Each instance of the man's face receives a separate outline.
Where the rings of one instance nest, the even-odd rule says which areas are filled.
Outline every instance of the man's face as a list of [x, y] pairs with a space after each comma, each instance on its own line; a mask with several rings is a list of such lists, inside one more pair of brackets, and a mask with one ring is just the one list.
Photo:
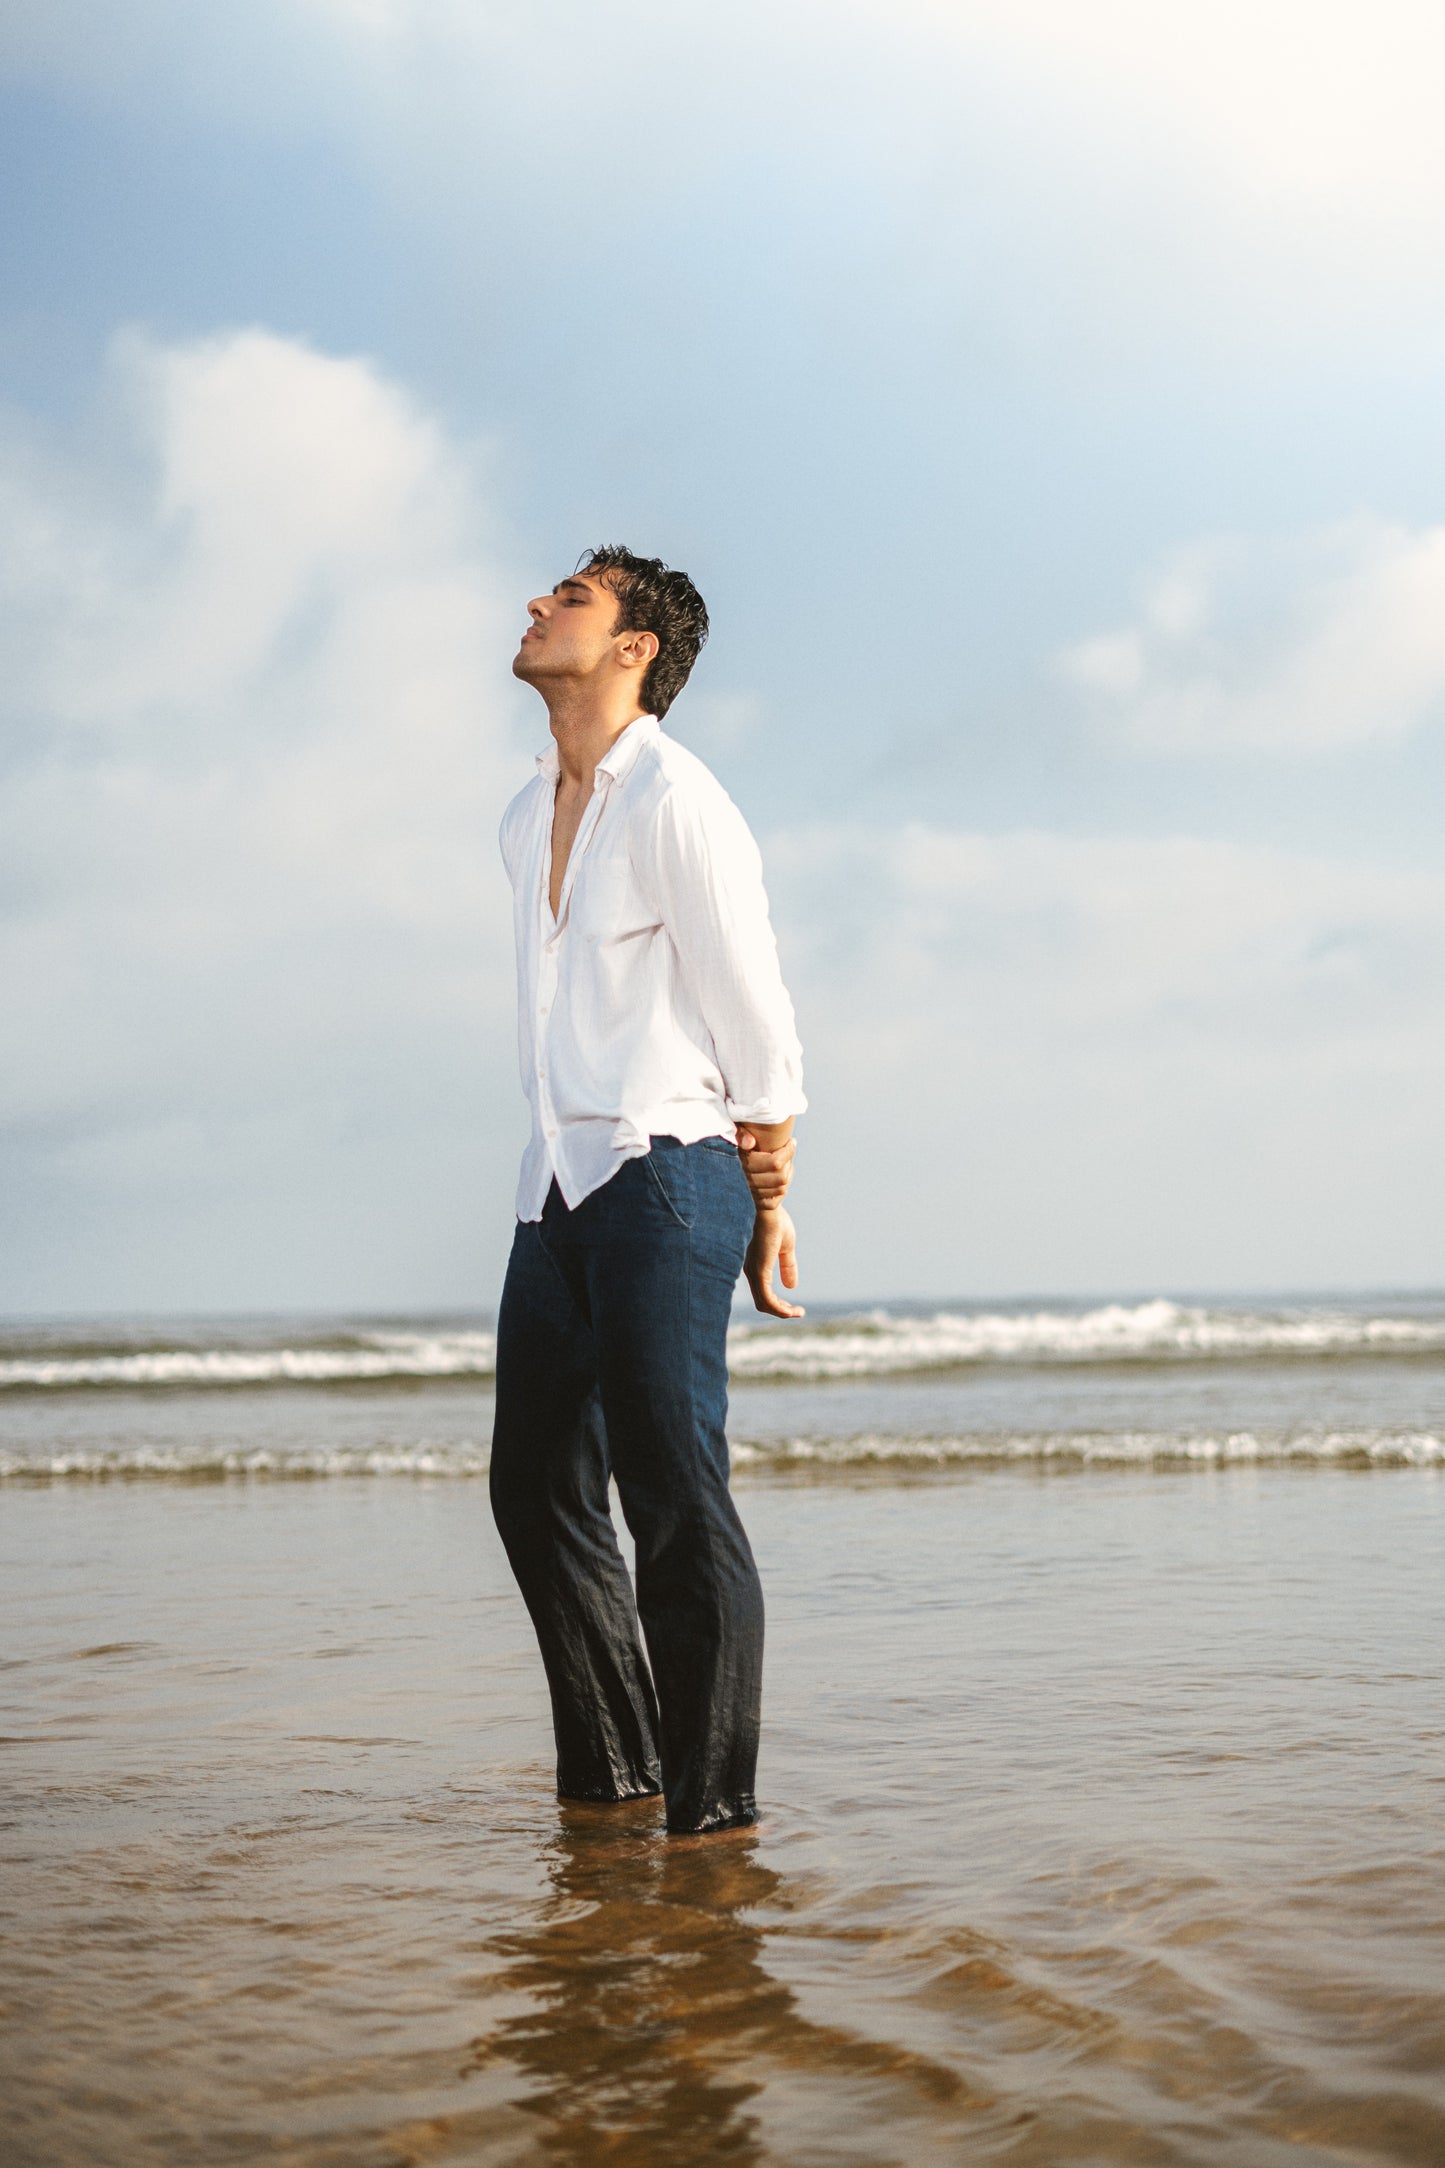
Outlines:
[[560, 677], [586, 678], [600, 675], [613, 665], [620, 638], [613, 632], [617, 614], [617, 599], [597, 575], [583, 572], [566, 577], [548, 594], [534, 598], [527, 606], [530, 621], [512, 666], [515, 675], [529, 684]]

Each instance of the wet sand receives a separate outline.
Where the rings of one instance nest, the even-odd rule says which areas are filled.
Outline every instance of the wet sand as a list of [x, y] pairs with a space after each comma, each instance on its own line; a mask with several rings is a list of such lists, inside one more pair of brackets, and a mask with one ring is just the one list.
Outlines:
[[449, 2163], [807, 2164], [1440, 2162], [1445, 2156], [1445, 1573], [1445, 1479], [1433, 1468], [999, 1469], [918, 1479], [739, 1479], [771, 1606], [762, 1829], [722, 1840], [665, 1840], [655, 1808], [561, 1808], [551, 1796], [545, 1697], [528, 1627], [490, 1529], [483, 1485], [452, 1480], [62, 1484], [7, 1489], [3, 1499], [3, 2098], [6, 2168], [128, 2168], [232, 2161], [343, 2168]]

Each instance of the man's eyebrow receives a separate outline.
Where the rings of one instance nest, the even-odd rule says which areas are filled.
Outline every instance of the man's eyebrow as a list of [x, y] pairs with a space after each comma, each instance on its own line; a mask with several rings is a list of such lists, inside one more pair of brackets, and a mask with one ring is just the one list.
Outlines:
[[580, 590], [583, 594], [591, 594], [591, 588], [587, 582], [574, 576], [568, 576], [554, 585], [552, 592], [555, 596], [564, 589], [573, 588]]

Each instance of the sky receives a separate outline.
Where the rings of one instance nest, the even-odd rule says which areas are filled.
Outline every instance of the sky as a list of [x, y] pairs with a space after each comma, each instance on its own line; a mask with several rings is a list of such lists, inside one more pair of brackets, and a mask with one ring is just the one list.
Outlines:
[[1353, 1289], [1445, 1284], [1445, 137], [1437, 124], [1445, 19], [1429, 0], [742, 0], [726, 11], [685, 0], [8, 0], [0, 31], [0, 1308], [12, 1313], [465, 1307], [496, 1301], [526, 1116], [516, 1069], [509, 911], [494, 830], [546, 733], [542, 706], [508, 674], [528, 597], [613, 540], [684, 565], [708, 599], [714, 634], [667, 727], [710, 763], [758, 833], [807, 1066], [795, 1203], [805, 1299]]

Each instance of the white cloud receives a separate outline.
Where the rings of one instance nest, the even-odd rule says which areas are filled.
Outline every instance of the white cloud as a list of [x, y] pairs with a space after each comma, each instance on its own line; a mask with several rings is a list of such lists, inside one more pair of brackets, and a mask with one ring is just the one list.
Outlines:
[[[1438, 85], [1445, 68], [1445, 18], [1431, 0], [1196, 0], [1164, 8], [1150, 0], [865, 0], [841, 10], [809, 0], [735, 9], [721, 41], [711, 15], [635, 0], [594, 20], [566, 0], [534, 9], [528, 32], [548, 50], [549, 70], [569, 70], [579, 50], [617, 69], [619, 94], [628, 74], [649, 73], [660, 51], [686, 97], [688, 65], [720, 48], [769, 49], [770, 65], [808, 53], [814, 82], [836, 89], [835, 63], [852, 52], [862, 66], [881, 29], [894, 54], [911, 46], [920, 63], [947, 72], [954, 97], [1006, 108], [1023, 133], [1071, 134], [1081, 148], [1196, 172], [1215, 195], [1230, 195], [1256, 217], [1267, 208], [1415, 230], [1445, 214], [1445, 149], [1438, 124]], [[394, 51], [399, 34], [416, 50], [443, 49], [461, 66], [512, 46], [513, 25], [462, 0], [304, 0], [293, 13], [327, 22], [346, 40]]]
[[[324, 1252], [334, 1274], [352, 1239], [392, 1223], [403, 1169], [436, 1152], [407, 1235], [433, 1285], [454, 1281], [496, 1125], [482, 1087], [507, 1075], [512, 1036], [506, 894], [495, 864], [494, 822], [518, 775], [504, 665], [522, 583], [500, 582], [476, 464], [369, 367], [252, 330], [180, 347], [125, 338], [113, 354], [105, 428], [91, 460], [67, 467], [17, 429], [0, 454], [0, 644], [5, 668], [6, 782], [0, 805], [0, 1001], [8, 1040], [0, 1098], [16, 1179], [131, 1244], [119, 1284], [172, 1301], [192, 1265], [149, 1180], [163, 1166], [226, 1224], [217, 1196], [266, 1192], [250, 1255], [210, 1264], [213, 1289], [264, 1288], [264, 1249], [285, 1292], [291, 1252]], [[357, 1293], [397, 1284], [380, 1259], [355, 1258]], [[10, 1302], [48, 1298], [11, 1282]], [[105, 1299], [72, 1255], [89, 1300]]]
[[926, 267], [937, 275], [941, 251], [963, 244], [973, 280], [977, 234], [1002, 205], [1010, 238], [1027, 249], [1031, 227], [1068, 231], [1068, 262], [1054, 266], [1054, 297], [1070, 327], [1089, 285], [1095, 305], [1117, 314], [1126, 285], [1172, 283], [1185, 265], [1250, 292], [1256, 335], [1270, 303], [1260, 261], [1323, 304], [1400, 277], [1445, 225], [1445, 154], [1436, 93], [1445, 68], [1445, 18], [1432, 0], [1095, 0], [858, 0], [842, 8], [818, 0], [750, 1], [723, 14], [635, 0], [597, 15], [563, 0], [546, 0], [528, 15], [523, 40], [505, 11], [475, 9], [462, 0], [396, 0], [368, 32], [359, 0], [314, 0], [350, 18], [350, 50], [395, 53], [402, 25], [415, 85], [449, 79], [463, 98], [426, 103], [465, 157], [465, 102], [498, 68], [523, 68], [534, 37], [548, 52], [545, 112], [562, 86], [581, 127], [588, 88], [603, 78], [616, 105], [645, 93], [655, 140], [667, 165], [724, 135], [768, 144], [785, 131], [805, 169], [868, 166], [885, 200], [909, 199], [897, 240], [922, 219]]
[[[79, 0], [13, 0], [0, 27], [0, 67], [132, 101], [151, 92], [375, 138], [379, 97], [409, 149], [465, 162], [477, 152], [468, 118], [505, 78], [506, 105], [545, 127], [564, 114], [572, 141], [619, 156], [609, 116], [634, 101], [648, 116], [649, 157], [752, 136], [758, 112], [795, 128], [811, 159], [836, 120], [854, 157], [882, 167], [923, 163], [931, 246], [948, 189], [948, 138], [976, 184], [976, 151], [1019, 192], [1062, 177], [1066, 203], [1103, 209], [1098, 186], [1112, 199], [1113, 228], [1154, 217], [1160, 206], [1137, 193], [1146, 174], [1165, 188], [1175, 248], [1198, 212], [1251, 248], [1279, 221], [1338, 272], [1362, 240], [1414, 253], [1445, 221], [1445, 150], [1436, 110], [1445, 57], [1445, 18], [1431, 0], [1093, 0], [855, 0], [843, 8], [816, 0], [748, 0], [726, 12], [632, 0], [592, 11], [567, 0], [539, 0], [526, 11], [478, 7], [465, 0], [229, 0], [199, 11], [180, 0], [134, 0], [106, 12]], [[1370, 256], [1351, 267], [1366, 284], [1382, 266]]]
[[1130, 1066], [1144, 1044], [1235, 1070], [1291, 1059], [1377, 1066], [1387, 1045], [1422, 1068], [1427, 1046], [1445, 1054], [1445, 1018], [1438, 1006], [1445, 955], [1445, 879], [1184, 837], [1163, 840], [1084, 838], [1028, 832], [993, 836], [920, 827], [824, 829], [774, 836], [768, 855], [810, 986], [840, 1001], [835, 1021], [857, 1031], [857, 1058], [865, 1058], [876, 1018], [885, 1017], [943, 1069], [990, 1059], [986, 1047], [1004, 1025], [1011, 1048], [1055, 1040], [1063, 1033]]
[[1022, 78], [1070, 112], [1077, 127], [1165, 164], [1194, 164], [1217, 191], [1240, 198], [1257, 214], [1277, 209], [1323, 213], [1352, 227], [1381, 222], [1415, 229], [1445, 212], [1445, 159], [1434, 95], [1445, 63], [1445, 18], [1430, 0], [1213, 0], [1163, 7], [1147, 0], [923, 0], [907, 0], [907, 12], [972, 58], [1010, 59]]
[[1061, 674], [1093, 703], [1100, 716], [1136, 743], [1165, 750], [1292, 753], [1398, 739], [1439, 717], [1445, 698], [1445, 526], [1414, 530], [1373, 520], [1354, 520], [1283, 541], [1219, 540], [1180, 553], [1146, 589], [1137, 621], [1073, 645], [1059, 659]]
[[648, 114], [647, 180], [676, 203], [723, 160], [797, 172], [781, 206], [851, 190], [867, 172], [867, 198], [891, 209], [888, 258], [910, 257], [909, 279], [1050, 287], [1037, 301], [1050, 332], [1071, 347], [1087, 327], [1156, 325], [1196, 287], [1188, 319], [1224, 337], [1219, 306], [1245, 304], [1250, 339], [1300, 336], [1300, 308], [1364, 321], [1387, 290], [1394, 308], [1432, 308], [1445, 203], [1445, 145], [1435, 107], [1445, 64], [1445, 15], [1429, 0], [1182, 0], [857, 0], [844, 10], [813, 0], [747, 0], [723, 12], [628, 0], [602, 11], [559, 0], [500, 10], [449, 0], [220, 0], [205, 9], [155, 0], [96, 10], [90, 0], [15, 0], [0, 23], [0, 68], [144, 113], [181, 106], [345, 141], [454, 232], [482, 175], [491, 218], [499, 144], [524, 201], [543, 202], [561, 170], [568, 190], [618, 166], [616, 113]]
[[1435, 1198], [1445, 1171], [1439, 1104], [1445, 1069], [1445, 879], [1185, 838], [1169, 841], [959, 833], [919, 826], [885, 832], [834, 828], [774, 837], [767, 853], [786, 953], [799, 989], [811, 1100], [799, 1207], [812, 1247], [842, 1287], [976, 1290], [1433, 1281], [1445, 1266]]

